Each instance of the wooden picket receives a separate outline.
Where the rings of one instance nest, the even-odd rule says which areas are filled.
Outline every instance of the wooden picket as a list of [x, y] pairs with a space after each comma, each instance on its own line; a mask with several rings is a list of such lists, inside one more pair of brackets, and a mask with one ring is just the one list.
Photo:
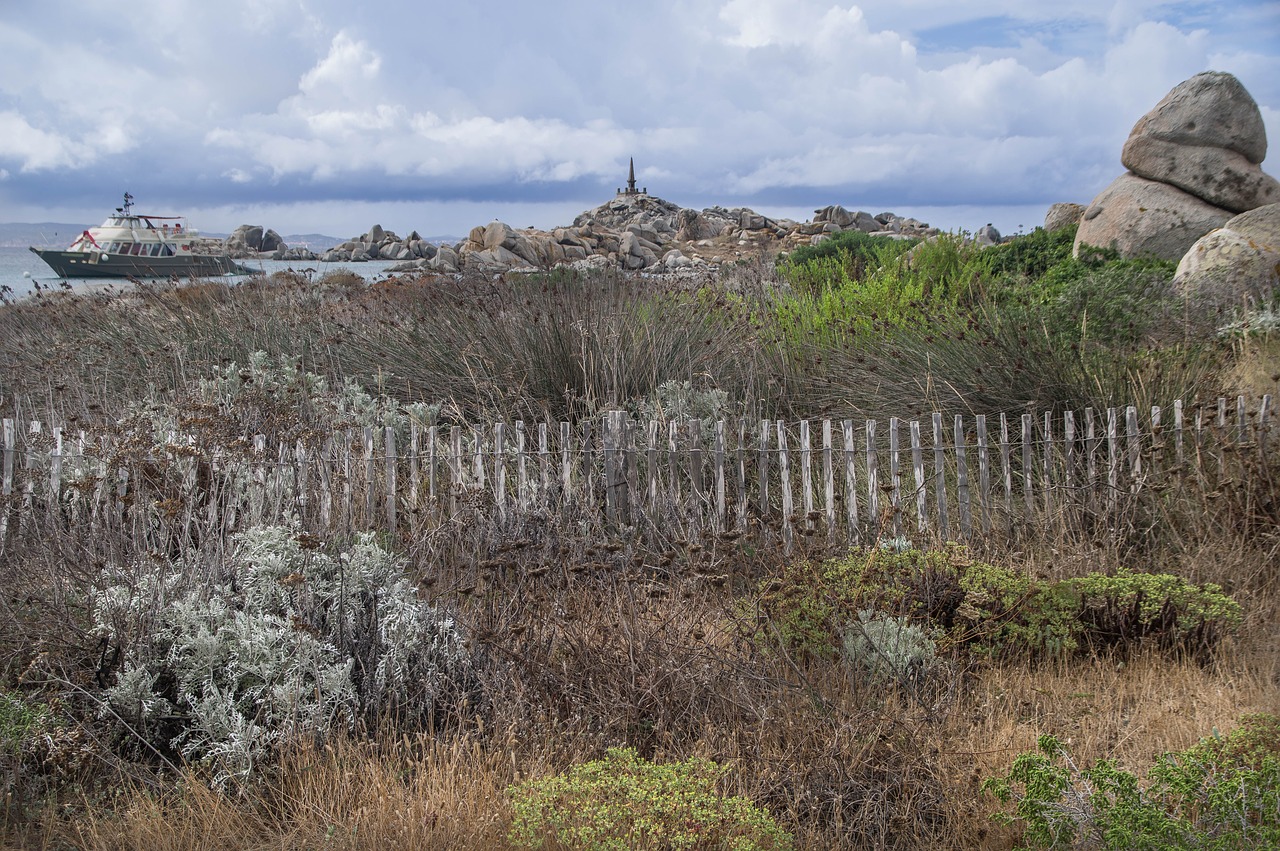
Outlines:
[[369, 528], [410, 537], [454, 519], [508, 526], [532, 515], [590, 517], [602, 528], [662, 530], [675, 523], [689, 530], [758, 532], [790, 549], [803, 537], [860, 544], [900, 536], [934, 542], [1019, 533], [1053, 523], [1065, 530], [1093, 528], [1157, 485], [1214, 491], [1228, 478], [1228, 453], [1255, 453], [1269, 470], [1277, 426], [1272, 395], [1139, 410], [1136, 406], [1055, 413], [999, 413], [994, 436], [987, 415], [889, 421], [886, 435], [872, 419], [859, 426], [854, 420], [636, 422], [619, 410], [583, 423], [522, 422], [347, 430], [316, 440], [273, 445], [262, 435], [249, 436], [243, 447], [198, 448], [184, 435], [171, 434], [143, 457], [123, 451], [128, 440], [68, 434], [62, 425], [4, 419], [0, 439], [0, 542], [35, 525], [85, 523], [104, 529], [136, 528], [157, 505], [175, 506], [176, 534], [189, 541], [200, 524], [225, 532], [258, 523], [296, 522], [340, 533]]

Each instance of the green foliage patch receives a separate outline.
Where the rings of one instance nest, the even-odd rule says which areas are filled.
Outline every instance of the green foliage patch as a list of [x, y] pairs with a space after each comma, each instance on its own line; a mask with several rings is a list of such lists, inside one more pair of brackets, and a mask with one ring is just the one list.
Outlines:
[[516, 815], [508, 838], [518, 846], [528, 848], [556, 847], [596, 849], [727, 849], [749, 851], [792, 848], [792, 838], [762, 809], [743, 797], [721, 795], [716, 787], [727, 769], [706, 759], [694, 758], [662, 765], [639, 758], [631, 748], [610, 748], [605, 758], [581, 764], [558, 776], [527, 781], [509, 788]]
[[831, 658], [842, 645], [842, 635], [869, 610], [907, 618], [941, 630], [940, 646], [988, 656], [1045, 658], [1101, 649], [1129, 652], [1151, 643], [1170, 651], [1203, 656], [1242, 624], [1241, 607], [1215, 584], [1197, 585], [1168, 574], [1146, 574], [1122, 569], [1111, 575], [1097, 573], [1057, 582], [1042, 582], [1010, 568], [971, 559], [963, 546], [949, 545], [944, 549], [895, 552], [881, 548], [857, 551], [837, 560], [791, 562], [759, 586], [759, 604], [767, 616], [767, 627], [756, 630], [756, 639], [767, 645], [778, 639], [788, 650], [806, 656]]
[[1146, 784], [1108, 759], [1078, 768], [1061, 742], [1051, 735], [1040, 736], [1038, 751], [1018, 755], [1006, 776], [988, 779], [982, 787], [1003, 802], [1015, 804], [1014, 816], [1000, 815], [999, 819], [1024, 826], [1023, 840], [1030, 848], [1173, 849], [1247, 849], [1280, 847], [1280, 719], [1271, 715], [1246, 716], [1237, 730], [1225, 737], [1213, 736], [1186, 750], [1162, 755], [1148, 774]]

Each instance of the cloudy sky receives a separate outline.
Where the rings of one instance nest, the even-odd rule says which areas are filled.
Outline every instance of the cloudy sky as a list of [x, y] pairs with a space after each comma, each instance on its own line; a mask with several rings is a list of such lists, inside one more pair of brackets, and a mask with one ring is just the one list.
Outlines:
[[922, 0], [724, 0], [409, 2], [352, 3], [348, 0], [145, 0], [116, 4], [69, 0], [0, 0], [0, 221], [98, 223], [128, 189], [144, 213], [183, 213], [208, 232], [255, 222], [285, 233], [359, 234], [376, 222], [400, 233], [459, 234], [496, 218], [518, 227], [559, 225], [612, 197], [634, 155], [640, 185], [685, 207], [742, 206], [804, 220], [824, 204], [910, 214], [947, 229], [974, 229], [991, 220], [1005, 233], [1038, 225], [1051, 202], [1087, 202], [1120, 172], [1119, 150], [1133, 123], [1177, 83], [1205, 69], [1234, 72], [1259, 103], [1273, 144], [1280, 136], [1280, 3], [1270, 0], [1199, 2], [1062, 2]]

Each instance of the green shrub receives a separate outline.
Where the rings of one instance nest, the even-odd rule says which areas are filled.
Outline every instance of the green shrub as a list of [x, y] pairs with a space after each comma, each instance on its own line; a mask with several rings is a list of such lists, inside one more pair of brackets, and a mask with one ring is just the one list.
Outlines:
[[723, 796], [716, 788], [726, 769], [708, 760], [695, 758], [668, 764], [651, 763], [638, 757], [632, 748], [612, 748], [604, 759], [581, 764], [560, 776], [523, 782], [509, 789], [516, 815], [508, 839], [522, 848], [542, 848], [548, 841], [555, 847], [590, 849], [728, 849], [739, 851], [792, 848], [792, 840], [765, 811], [744, 798]]
[[986, 780], [982, 787], [1003, 802], [1015, 804], [1014, 816], [1000, 815], [999, 820], [1020, 822], [1024, 828], [1024, 841], [1032, 848], [1092, 847], [1110, 849], [1248, 849], [1280, 846], [1280, 719], [1269, 715], [1244, 717], [1240, 728], [1225, 738], [1212, 737], [1185, 751], [1163, 754], [1148, 774], [1146, 785], [1108, 759], [1080, 769], [1054, 736], [1040, 736], [1039, 751], [1018, 755], [1007, 775]]
[[836, 261], [842, 269], [856, 279], [870, 266], [881, 262], [888, 257], [899, 255], [910, 249], [914, 242], [881, 235], [874, 235], [858, 230], [845, 230], [831, 235], [814, 245], [799, 247], [788, 256], [784, 265], [784, 274], [799, 273], [803, 267], [820, 265], [814, 261]]
[[1223, 634], [1237, 629], [1243, 622], [1241, 606], [1215, 584], [1198, 586], [1168, 574], [1149, 574], [1120, 569], [1113, 576], [1095, 573], [1063, 582], [1070, 595], [1078, 598], [1078, 619], [1080, 639], [1094, 646], [1109, 647], [1134, 645], [1148, 639], [1156, 641], [1164, 648], [1202, 652], [1215, 646]]
[[779, 639], [787, 650], [804, 656], [831, 657], [843, 644], [843, 637], [868, 609], [941, 629], [940, 648], [963, 648], [972, 653], [992, 657], [1048, 658], [1102, 649], [1128, 653], [1151, 643], [1165, 650], [1203, 656], [1242, 624], [1241, 607], [1216, 585], [1199, 586], [1172, 575], [1139, 573], [1122, 569], [1113, 575], [1095, 574], [1048, 584], [1006, 567], [972, 560], [962, 546], [950, 545], [944, 549], [895, 552], [876, 548], [821, 562], [792, 561], [759, 586], [759, 603], [769, 622], [755, 632], [756, 639], [767, 645]]

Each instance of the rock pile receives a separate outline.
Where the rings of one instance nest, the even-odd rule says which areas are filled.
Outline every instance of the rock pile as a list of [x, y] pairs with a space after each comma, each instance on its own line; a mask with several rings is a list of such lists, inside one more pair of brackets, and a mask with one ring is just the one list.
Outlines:
[[1260, 169], [1268, 145], [1259, 107], [1235, 76], [1218, 72], [1203, 72], [1176, 86], [1149, 112], [1136, 123], [1123, 147], [1120, 161], [1128, 169], [1092, 201], [1081, 217], [1074, 250], [1078, 256], [1081, 245], [1112, 247], [1125, 257], [1150, 256], [1177, 261], [1204, 234], [1225, 224], [1235, 214], [1280, 201], [1280, 183]]
[[[234, 256], [286, 260], [317, 260], [324, 262], [398, 261], [385, 270], [394, 273], [414, 272], [498, 274], [509, 271], [531, 271], [565, 265], [581, 268], [613, 268], [651, 273], [696, 273], [762, 253], [773, 254], [819, 243], [842, 231], [852, 230], [898, 239], [923, 239], [938, 235], [940, 231], [918, 220], [886, 212], [875, 215], [833, 204], [816, 210], [812, 221], [800, 223], [787, 219], [774, 219], [747, 208], [710, 207], [700, 211], [683, 207], [644, 192], [620, 192], [611, 201], [576, 216], [572, 225], [545, 231], [531, 228], [516, 229], [500, 220], [472, 228], [467, 238], [454, 245], [437, 245], [422, 239], [416, 232], [402, 238], [379, 225], [316, 256], [305, 248], [289, 249], [275, 232], [251, 225], [241, 226], [226, 242]], [[1000, 234], [989, 224], [974, 236], [983, 245], [1001, 242]]]
[[224, 242], [224, 250], [232, 257], [238, 259], [261, 257], [264, 253], [273, 253], [287, 248], [278, 232], [256, 225], [246, 225], [238, 227]]
[[577, 216], [572, 225], [549, 230], [516, 229], [498, 220], [472, 229], [466, 240], [453, 247], [448, 263], [439, 257], [450, 249], [441, 246], [438, 256], [410, 259], [387, 270], [391, 272], [432, 271], [442, 272], [475, 271], [490, 273], [551, 268], [561, 265], [583, 268], [613, 268], [654, 273], [698, 272], [763, 251], [786, 251], [817, 242], [845, 229], [900, 238], [926, 238], [940, 231], [916, 220], [887, 213], [850, 212], [837, 204], [817, 210], [811, 223], [771, 218], [747, 208], [710, 207], [700, 211], [679, 206], [647, 193], [619, 193], [613, 200]]

